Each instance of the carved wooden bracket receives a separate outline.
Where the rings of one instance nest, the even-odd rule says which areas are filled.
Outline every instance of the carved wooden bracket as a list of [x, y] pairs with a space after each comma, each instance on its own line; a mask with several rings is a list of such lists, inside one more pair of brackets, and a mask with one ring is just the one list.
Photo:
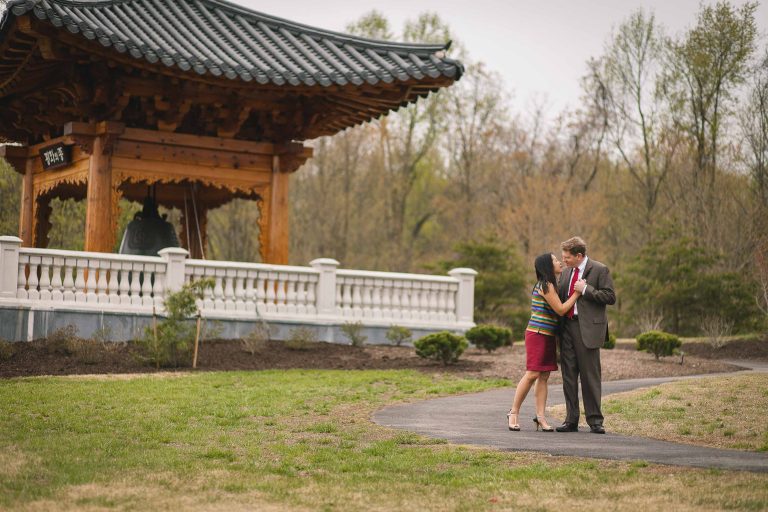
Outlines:
[[102, 151], [103, 154], [111, 154], [115, 143], [125, 130], [125, 124], [112, 121], [104, 121], [97, 123], [91, 123], [73, 122], [67, 123], [64, 127], [64, 134], [68, 141], [78, 145], [83, 151], [89, 155], [93, 153], [93, 139], [98, 136], [103, 138]]
[[306, 147], [299, 143], [287, 143], [275, 147], [275, 155], [279, 157], [279, 172], [288, 173], [293, 173], [313, 155], [313, 149], [310, 147]]

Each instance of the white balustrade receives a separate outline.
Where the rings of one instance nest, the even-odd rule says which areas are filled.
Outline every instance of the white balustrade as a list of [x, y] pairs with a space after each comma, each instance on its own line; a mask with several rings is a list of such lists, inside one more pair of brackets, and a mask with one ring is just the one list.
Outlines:
[[164, 298], [165, 262], [160, 258], [29, 248], [21, 248], [18, 253], [16, 293], [17, 298], [36, 302], [56, 304], [76, 304], [91, 309], [99, 309], [103, 306], [123, 308], [140, 305], [162, 304]]
[[205, 289], [198, 304], [203, 316], [225, 319], [249, 319], [262, 318], [330, 325], [359, 320], [366, 325], [388, 326], [394, 324], [423, 328], [462, 329], [471, 326], [475, 272], [470, 269], [453, 269], [448, 276], [437, 276], [338, 269], [339, 262], [331, 259], [316, 259], [307, 267], [188, 259], [186, 250], [176, 248], [163, 249], [158, 257], [149, 257], [30, 248], [21, 248], [17, 237], [0, 237], [0, 304], [39, 305], [48, 308], [69, 308], [82, 310], [152, 312], [153, 308], [162, 312], [165, 296], [188, 283], [209, 278], [214, 286]]
[[205, 290], [203, 300], [198, 302], [203, 315], [213, 315], [218, 317], [251, 318], [258, 316], [266, 316], [292, 318], [303, 318], [316, 315], [316, 307], [317, 287], [320, 273], [312, 268], [249, 263], [242, 263], [200, 260], [187, 260], [185, 267], [185, 282], [192, 282], [207, 278], [214, 279], [214, 288]]

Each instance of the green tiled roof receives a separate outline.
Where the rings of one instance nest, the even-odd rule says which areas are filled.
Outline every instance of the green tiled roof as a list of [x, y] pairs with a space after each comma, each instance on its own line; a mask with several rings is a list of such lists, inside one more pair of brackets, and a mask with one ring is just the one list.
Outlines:
[[39, 19], [139, 59], [200, 74], [263, 84], [307, 86], [355, 85], [427, 80], [445, 77], [458, 79], [463, 71], [462, 63], [445, 57], [446, 45], [410, 44], [371, 40], [310, 27], [257, 12], [220, 0], [11, 0], [0, 24], [0, 34], [13, 16], [21, 16], [31, 12]]

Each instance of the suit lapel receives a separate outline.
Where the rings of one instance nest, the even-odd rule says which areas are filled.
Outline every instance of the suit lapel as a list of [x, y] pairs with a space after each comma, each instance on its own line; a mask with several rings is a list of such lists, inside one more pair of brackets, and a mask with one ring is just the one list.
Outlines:
[[581, 276], [582, 279], [586, 279], [593, 267], [593, 264], [591, 258], [587, 261], [584, 272], [583, 276]]

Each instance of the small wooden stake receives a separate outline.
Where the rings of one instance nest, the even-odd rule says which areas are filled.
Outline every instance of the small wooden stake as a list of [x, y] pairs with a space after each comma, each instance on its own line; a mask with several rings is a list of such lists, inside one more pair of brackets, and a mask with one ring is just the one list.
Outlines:
[[[158, 344], [157, 331], [157, 327], [156, 312], [155, 305], [153, 305], [152, 314], [152, 321], [153, 329], [154, 343], [155, 351], [157, 350]], [[156, 358], [156, 368], [159, 369], [160, 365], [159, 358]]]
[[194, 343], [193, 362], [192, 366], [194, 370], [196, 368], [198, 352], [199, 340], [200, 331], [201, 323], [201, 316], [200, 312], [198, 312], [196, 324], [196, 334]]

